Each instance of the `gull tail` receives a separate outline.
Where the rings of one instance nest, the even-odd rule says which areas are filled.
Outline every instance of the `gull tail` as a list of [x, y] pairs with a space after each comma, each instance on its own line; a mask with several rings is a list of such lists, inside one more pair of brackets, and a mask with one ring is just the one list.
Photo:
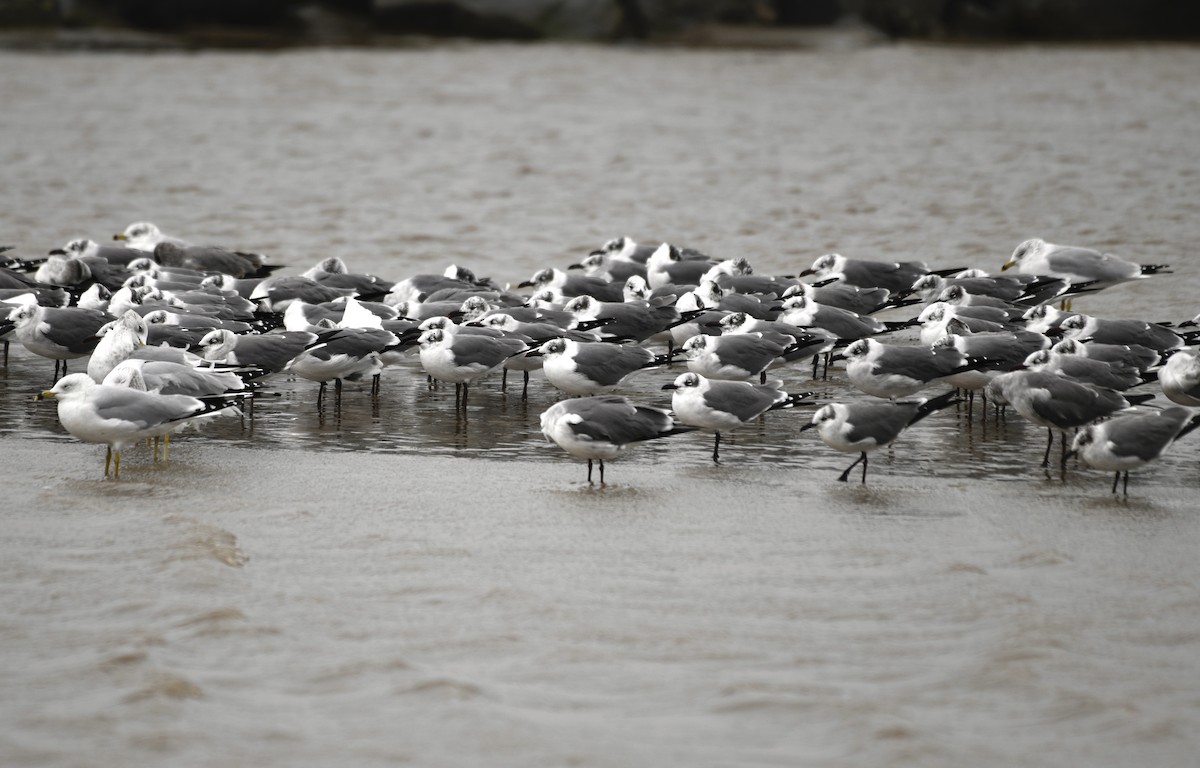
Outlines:
[[947, 407], [964, 401], [954, 389], [944, 394], [927, 400], [918, 407], [916, 412], [907, 424], [911, 426], [929, 415]]

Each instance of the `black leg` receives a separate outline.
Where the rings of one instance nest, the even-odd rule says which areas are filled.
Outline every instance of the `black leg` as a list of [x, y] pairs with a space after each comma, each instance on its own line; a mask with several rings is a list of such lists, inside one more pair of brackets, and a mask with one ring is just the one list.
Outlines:
[[508, 369], [503, 367], [502, 372], [502, 380], [501, 391], [506, 393], [507, 389], [507, 385]]
[[605, 467], [603, 459], [598, 459], [599, 465], [600, 483], [603, 485], [605, 481]]
[[719, 452], [720, 434], [718, 430], [715, 434], [713, 457], [714, 464], [719, 462]]
[[587, 478], [590, 485], [592, 482], [593, 463], [592, 459], [588, 459], [587, 464], [588, 470], [588, 474]]
[[320, 382], [318, 392], [317, 405], [317, 409], [320, 410], [322, 406], [324, 397], [326, 390], [327, 386], [326, 382]]
[[[843, 471], [839, 477], [838, 480], [842, 482], [847, 482], [850, 471], [861, 462], [866, 461], [867, 456], [866, 452], [861, 452], [860, 457], [855, 460], [852, 464]], [[866, 467], [864, 463], [864, 483], [865, 481], [865, 471]]]
[[1041, 466], [1046, 467], [1048, 466], [1049, 456], [1053, 441], [1053, 430], [1048, 427], [1048, 440], [1045, 452]]
[[530, 378], [530, 371], [523, 371], [523, 377], [522, 400], [527, 400], [527, 394], [528, 386]]
[[869, 464], [867, 453], [863, 452], [861, 457], [862, 459], [862, 466], [861, 483], [865, 485], [865, 481], [867, 472], [868, 462]]
[[1117, 491], [1117, 486], [1121, 476], [1121, 471], [1117, 470], [1114, 475], [1114, 479], [1111, 491], [1114, 495]]

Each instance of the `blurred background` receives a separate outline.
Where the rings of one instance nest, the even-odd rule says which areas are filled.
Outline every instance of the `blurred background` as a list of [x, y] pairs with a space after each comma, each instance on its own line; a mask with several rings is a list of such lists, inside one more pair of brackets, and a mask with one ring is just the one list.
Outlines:
[[857, 26], [888, 36], [953, 41], [1026, 40], [1193, 40], [1200, 37], [1200, 3], [1190, 0], [731, 0], [0, 0], [0, 44], [21, 47], [283, 47], [309, 45], [393, 45], [416, 39], [453, 37], [474, 39], [624, 41], [708, 45], [785, 45], [788, 32], [821, 26]]

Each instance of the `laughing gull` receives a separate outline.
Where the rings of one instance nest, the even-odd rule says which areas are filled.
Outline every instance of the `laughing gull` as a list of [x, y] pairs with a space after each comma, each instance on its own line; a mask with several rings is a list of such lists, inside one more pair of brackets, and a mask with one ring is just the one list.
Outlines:
[[888, 290], [881, 288], [861, 288], [850, 284], [834, 281], [829, 283], [812, 284], [800, 282], [787, 289], [780, 295], [784, 301], [793, 296], [801, 296], [823, 306], [834, 307], [861, 315], [867, 315], [893, 305], [892, 295]]
[[1080, 355], [1062, 354], [1050, 349], [1043, 349], [1031, 353], [1023, 362], [1024, 367], [1029, 370], [1055, 373], [1086, 384], [1118, 391], [1123, 391], [1147, 381], [1136, 368], [1122, 363], [1112, 363], [1091, 359]]
[[588, 461], [588, 483], [592, 482], [593, 460], [599, 460], [600, 482], [604, 483], [604, 460], [613, 460], [623, 453], [631, 444], [690, 431], [691, 427], [679, 426], [674, 423], [669, 412], [663, 409], [637, 405], [623, 397], [612, 395], [600, 395], [559, 401], [540, 414], [541, 431], [548, 441], [552, 441], [573, 457]]
[[253, 367], [275, 373], [284, 370], [289, 362], [317, 340], [318, 334], [305, 331], [274, 331], [264, 334], [236, 334], [226, 329], [218, 329], [207, 332], [199, 341], [200, 353], [209, 362]]
[[[863, 289], [883, 288], [894, 294], [901, 294], [909, 290], [918, 278], [931, 272], [925, 263], [916, 261], [902, 262], [888, 262], [847, 258], [840, 254], [832, 253], [819, 256], [811, 266], [800, 273], [801, 277], [812, 275], [819, 280], [833, 278]], [[962, 269], [955, 268], [946, 270], [937, 270], [935, 274], [951, 274]]]
[[861, 391], [877, 397], [892, 399], [909, 396], [946, 377], [985, 365], [987, 361], [970, 361], [953, 347], [938, 348], [884, 344], [872, 339], [860, 339], [847, 347], [843, 354], [846, 361], [845, 369], [850, 382]]
[[623, 298], [624, 283], [585, 275], [575, 275], [553, 268], [544, 268], [535, 273], [531, 278], [518, 284], [518, 288], [532, 288], [535, 292], [546, 288], [557, 289], [568, 299], [583, 295], [592, 296], [602, 301], [620, 302]]
[[1074, 339], [1062, 339], [1050, 348], [1057, 353], [1067, 355], [1076, 355], [1112, 363], [1121, 363], [1131, 366], [1144, 373], [1160, 365], [1163, 361], [1163, 353], [1140, 345], [1106, 344], [1095, 342], [1081, 342]]
[[387, 296], [396, 284], [371, 274], [351, 272], [344, 260], [339, 257], [329, 257], [322, 260], [301, 275], [320, 284], [339, 289], [350, 289], [354, 291], [354, 296], [370, 300], [379, 300]]
[[64, 376], [51, 389], [40, 392], [37, 399], [56, 399], [59, 422], [69, 434], [84, 442], [107, 444], [105, 475], [109, 475], [110, 463], [114, 479], [119, 477], [121, 451], [145, 438], [161, 437], [187, 424], [235, 408], [231, 402], [211, 403], [183, 395], [164, 395], [121, 386], [97, 384], [85, 372]]
[[1194, 347], [1190, 347], [1175, 352], [1158, 372], [1159, 381], [1164, 395], [1173, 402], [1190, 407], [1200, 407], [1200, 350]]
[[1140, 345], [1162, 352], [1184, 346], [1186, 338], [1172, 330], [1156, 323], [1131, 319], [1110, 319], [1078, 314], [1063, 320], [1060, 326], [1064, 337], [1081, 341], [1091, 341], [1109, 344]]
[[789, 394], [782, 389], [783, 383], [777, 380], [768, 384], [756, 384], [740, 381], [710, 380], [697, 373], [689, 372], [681, 374], [671, 383], [662, 386], [663, 390], [673, 390], [672, 411], [681, 423], [715, 433], [713, 461], [718, 463], [721, 430], [729, 431], [746, 424], [768, 411], [793, 407], [814, 393]]
[[837, 479], [846, 483], [850, 472], [857, 464], [862, 463], [862, 481], [865, 485], [869, 452], [893, 443], [906, 428], [935, 412], [962, 401], [951, 391], [934, 398], [914, 401], [874, 401], [826, 404], [814, 413], [811, 423], [802, 427], [802, 431], [816, 427], [821, 440], [828, 446], [843, 452], [859, 452], [859, 456]]
[[1123, 493], [1127, 496], [1129, 472], [1161, 456], [1170, 445], [1200, 425], [1200, 416], [1186, 408], [1176, 406], [1164, 409], [1123, 415], [1102, 423], [1084, 427], [1075, 437], [1067, 458], [1077, 454], [1090, 467], [1115, 473], [1111, 492], [1116, 493], [1118, 481], [1124, 476]]
[[116, 318], [106, 313], [74, 307], [57, 308], [45, 307], [34, 304], [26, 304], [9, 311], [8, 320], [14, 324], [14, 336], [30, 351], [40, 356], [55, 360], [55, 379], [59, 378], [59, 368], [65, 375], [67, 361], [89, 355], [99, 342], [98, 332], [102, 327]]
[[625, 282], [632, 277], [638, 277], [644, 279], [646, 275], [646, 267], [644, 263], [639, 263], [632, 260], [619, 258], [614, 253], [601, 250], [592, 252], [579, 262], [567, 266], [568, 270], [578, 269], [583, 271], [584, 275], [589, 277], [618, 282]]
[[826, 306], [800, 295], [794, 295], [783, 302], [778, 321], [806, 329], [815, 328], [824, 330], [840, 340], [854, 340], [882, 333], [905, 324], [890, 324], [843, 309], [831, 306]]
[[1055, 429], [1062, 431], [1062, 454], [1064, 464], [1067, 450], [1066, 430], [1077, 428], [1109, 416], [1147, 398], [1132, 395], [1128, 398], [1113, 390], [1100, 388], [1078, 382], [1058, 374], [1035, 371], [1018, 370], [1002, 374], [994, 378], [988, 386], [989, 395], [995, 400], [1008, 403], [1022, 416], [1036, 425], [1047, 427], [1048, 441], [1041, 466], [1048, 466]]
[[571, 312], [577, 320], [573, 326], [587, 328], [597, 325], [601, 338], [628, 340], [642, 342], [662, 333], [681, 320], [681, 314], [674, 308], [674, 299], [660, 298], [647, 301], [617, 302], [604, 301], [592, 296], [584, 295], [572, 298], [563, 307], [564, 311]]
[[319, 383], [316, 407], [321, 409], [328, 381], [333, 380], [335, 384], [335, 407], [340, 408], [342, 385], [343, 380], [356, 381], [366, 376], [372, 376], [372, 396], [378, 393], [378, 378], [384, 367], [381, 357], [381, 351], [387, 344], [397, 342], [395, 335], [385, 331], [372, 329], [335, 329], [318, 334], [317, 341], [304, 349], [289, 361], [283, 368], [302, 378]]
[[169, 241], [162, 241], [153, 248], [153, 258], [158, 264], [169, 267], [181, 267], [206, 272], [217, 272], [230, 275], [237, 279], [252, 277], [264, 277], [276, 268], [266, 264], [264, 258], [261, 254], [237, 251], [219, 245], [183, 245]]
[[642, 347], [604, 342], [581, 342], [564, 337], [546, 342], [527, 355], [544, 356], [543, 371], [547, 380], [556, 388], [570, 395], [594, 395], [611, 391], [620, 386], [626, 378], [643, 369], [663, 364], [668, 361]]
[[788, 352], [793, 338], [777, 334], [770, 334], [775, 338], [766, 338], [763, 333], [747, 333], [716, 336], [696, 335], [686, 340], [680, 348], [687, 359], [687, 366], [690, 371], [712, 379], [742, 381], [764, 376], [769, 366]]
[[428, 375], [437, 380], [455, 384], [456, 408], [466, 409], [469, 394], [469, 383], [500, 368], [508, 358], [528, 350], [528, 345], [519, 339], [501, 336], [497, 337], [456, 332], [445, 328], [435, 328], [422, 333], [419, 339], [420, 348], [419, 355], [422, 366]]
[[697, 286], [705, 272], [720, 262], [699, 254], [689, 254], [673, 245], [663, 242], [647, 261], [647, 281], [651, 288], [657, 288], [667, 284]]
[[1170, 271], [1167, 265], [1140, 265], [1117, 256], [1086, 247], [1053, 244], [1034, 237], [1019, 244], [1008, 261], [1002, 266], [1002, 270], [1016, 267], [1025, 272], [1062, 278], [1074, 284], [1089, 283], [1097, 289]]

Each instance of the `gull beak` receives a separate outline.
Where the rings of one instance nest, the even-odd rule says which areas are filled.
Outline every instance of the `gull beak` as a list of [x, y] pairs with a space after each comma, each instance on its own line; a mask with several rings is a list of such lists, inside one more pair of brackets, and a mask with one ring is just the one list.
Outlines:
[[1016, 266], [1015, 262], [1010, 260], [1005, 262], [1001, 267], [1001, 271], [1005, 271], [1008, 269]]
[[672, 383], [667, 383], [660, 388], [663, 390], [675, 390], [679, 388], [676, 384]]
[[55, 393], [51, 390], [44, 390], [37, 394], [34, 399], [40, 401], [40, 400], [51, 399], [55, 398]]
[[121, 233], [113, 234], [113, 240], [123, 241], [128, 239], [125, 234]]
[[804, 425], [800, 429], [800, 431], [805, 431], [812, 428], [816, 426], [816, 422], [810, 422]]

